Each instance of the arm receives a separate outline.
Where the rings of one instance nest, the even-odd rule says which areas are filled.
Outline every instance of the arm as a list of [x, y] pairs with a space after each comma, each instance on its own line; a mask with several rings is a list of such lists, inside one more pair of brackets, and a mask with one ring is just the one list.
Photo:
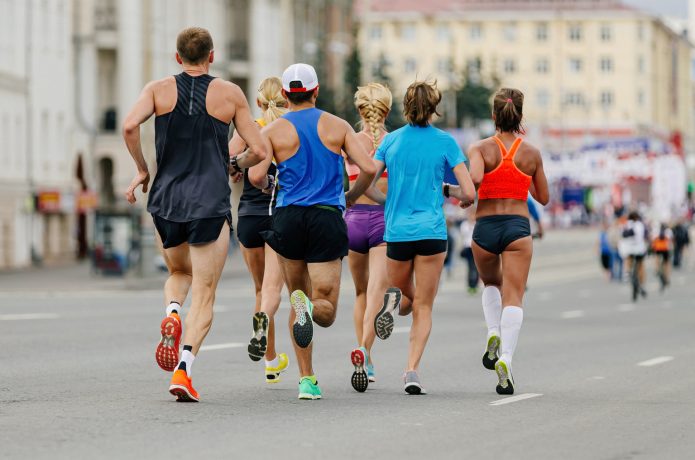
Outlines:
[[360, 173], [352, 188], [346, 195], [346, 202], [351, 203], [365, 193], [372, 183], [376, 175], [377, 168], [374, 161], [358, 140], [354, 131], [347, 122], [343, 122], [346, 132], [343, 149], [351, 161], [359, 167]]
[[544, 206], [548, 204], [549, 200], [549, 193], [547, 181], [544, 171], [542, 158], [540, 152], [537, 152], [537, 167], [532, 179], [532, 186], [530, 190], [534, 199]]
[[[240, 135], [238, 130], [235, 130], [231, 140], [228, 145], [230, 157], [236, 156], [241, 153], [246, 149], [246, 144]], [[243, 178], [243, 173], [239, 173], [232, 171], [230, 167], [230, 174], [232, 175], [232, 179], [234, 183], [238, 182]]]
[[453, 168], [454, 175], [459, 183], [459, 187], [450, 187], [450, 195], [460, 200], [462, 209], [468, 207], [474, 203], [476, 194], [476, 190], [469, 173], [464, 163], [461, 163]]
[[482, 156], [482, 152], [478, 144], [474, 144], [468, 151], [468, 155], [470, 167], [470, 177], [473, 184], [476, 190], [479, 188], [482, 183], [485, 171], [485, 167], [484, 160]]
[[238, 86], [234, 85], [232, 88], [232, 100], [236, 107], [235, 113], [233, 121], [237, 132], [248, 147], [248, 150], [243, 153], [233, 156], [239, 169], [249, 168], [263, 161], [268, 155], [268, 144], [261, 136], [257, 125], [252, 118], [250, 108], [244, 94]]
[[366, 190], [364, 194], [369, 198], [374, 201], [382, 205], [384, 205], [386, 201], [386, 196], [381, 190], [376, 187], [377, 182], [382, 175], [386, 168], [386, 164], [378, 160], [374, 160], [377, 169], [376, 172], [375, 177], [370, 187]]
[[270, 127], [265, 127], [261, 132], [262, 137], [265, 139], [269, 147], [268, 151], [270, 154], [262, 161], [258, 164], [254, 166], [247, 171], [248, 177], [252, 185], [264, 191], [269, 189], [269, 185], [268, 171], [272, 162], [274, 149], [273, 149], [269, 134]]
[[138, 186], [142, 185], [143, 194], [147, 192], [150, 177], [147, 164], [143, 156], [140, 137], [140, 125], [146, 121], [155, 111], [154, 100], [153, 83], [149, 83], [143, 90], [135, 104], [124, 120], [123, 135], [127, 148], [137, 167], [137, 173], [126, 191], [125, 196], [129, 203], [133, 204], [136, 200], [134, 193]]

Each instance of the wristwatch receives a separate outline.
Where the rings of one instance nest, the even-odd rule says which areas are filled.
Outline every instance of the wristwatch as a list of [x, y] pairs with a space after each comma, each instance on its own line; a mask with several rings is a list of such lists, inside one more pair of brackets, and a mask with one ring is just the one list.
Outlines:
[[237, 173], [242, 173], [243, 171], [243, 169], [239, 167], [237, 157], [235, 156], [231, 157], [230, 158], [230, 165], [234, 172]]
[[449, 198], [450, 196], [450, 184], [444, 182], [443, 193], [446, 198]]

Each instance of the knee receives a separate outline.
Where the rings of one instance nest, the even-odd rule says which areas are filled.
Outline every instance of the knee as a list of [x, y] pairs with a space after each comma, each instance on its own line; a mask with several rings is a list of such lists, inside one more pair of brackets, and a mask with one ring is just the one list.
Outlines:
[[180, 276], [186, 276], [190, 277], [192, 276], [191, 272], [188, 268], [182, 267], [169, 267], [169, 276], [179, 275]]
[[326, 328], [331, 326], [335, 321], [337, 316], [337, 312], [335, 308], [328, 312], [327, 312], [319, 318], [317, 317], [313, 320], [320, 326]]

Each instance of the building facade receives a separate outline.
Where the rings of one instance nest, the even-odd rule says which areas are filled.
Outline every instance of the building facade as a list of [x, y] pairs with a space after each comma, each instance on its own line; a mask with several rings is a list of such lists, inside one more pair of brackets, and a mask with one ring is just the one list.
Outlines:
[[691, 45], [686, 36], [675, 32], [656, 17], [625, 6], [617, 0], [434, 0], [427, 2], [404, 0], [362, 0], [357, 7], [360, 22], [359, 42], [363, 55], [363, 80], [371, 80], [380, 70], [380, 62], [387, 62], [386, 68], [395, 90], [400, 93], [416, 78], [436, 78], [442, 90], [459, 85], [464, 74], [496, 86], [509, 86], [521, 89], [525, 94], [525, 118], [530, 136], [549, 150], [560, 152], [575, 149], [591, 138], [649, 135], [663, 139], [678, 138], [687, 147], [693, 144]]

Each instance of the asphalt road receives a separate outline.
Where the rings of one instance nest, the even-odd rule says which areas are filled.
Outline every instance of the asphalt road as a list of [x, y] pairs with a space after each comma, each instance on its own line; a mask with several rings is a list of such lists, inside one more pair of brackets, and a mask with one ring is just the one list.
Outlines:
[[[351, 309], [354, 297], [350, 278], [344, 276], [338, 320], [330, 329], [315, 332], [315, 368], [325, 398], [319, 401], [297, 401], [297, 372], [294, 363], [278, 385], [266, 386], [261, 365], [249, 361], [245, 349], [250, 332], [252, 300], [251, 283], [236, 270], [228, 271], [219, 290], [215, 323], [194, 366], [194, 382], [203, 400], [198, 404], [177, 404], [167, 392], [169, 376], [158, 368], [153, 358], [162, 313], [161, 280], [106, 280], [89, 277], [84, 267], [0, 275], [0, 458], [206, 458], [309, 459], [378, 458], [612, 459], [693, 458], [695, 418], [695, 340], [695, 294], [693, 270], [675, 273], [672, 289], [661, 295], [651, 280], [649, 298], [632, 305], [626, 285], [610, 284], [602, 278], [594, 254], [594, 231], [555, 232], [538, 244], [526, 305], [525, 319], [515, 359], [516, 397], [506, 399], [495, 394], [496, 377], [479, 364], [486, 332], [479, 297], [466, 294], [462, 264], [443, 284], [435, 305], [433, 332], [422, 364], [421, 377], [429, 395], [416, 397], [403, 393], [401, 377], [406, 360], [409, 318], [396, 324], [395, 334], [386, 342], [378, 341], [373, 352], [378, 381], [363, 395], [351, 390], [349, 352], [355, 346]], [[280, 349], [291, 353], [286, 327], [279, 330]], [[279, 316], [288, 315], [284, 303]]]

